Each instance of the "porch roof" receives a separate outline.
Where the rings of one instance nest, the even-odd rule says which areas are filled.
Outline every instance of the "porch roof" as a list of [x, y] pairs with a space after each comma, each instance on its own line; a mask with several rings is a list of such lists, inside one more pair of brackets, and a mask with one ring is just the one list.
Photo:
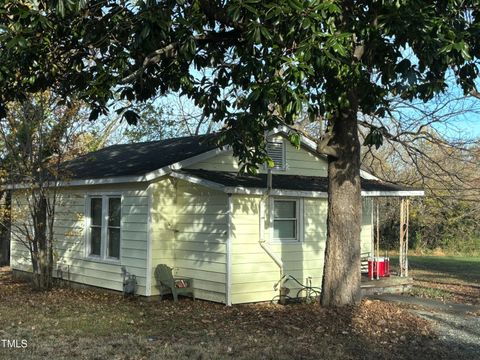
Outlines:
[[[184, 174], [183, 178], [188, 181], [195, 178], [206, 181], [204, 185], [213, 184], [223, 187], [225, 192], [239, 193], [243, 189], [248, 193], [254, 193], [250, 190], [265, 190], [267, 185], [267, 174], [247, 175], [239, 175], [235, 172], [212, 171], [200, 169], [183, 169], [177, 173], [181, 179]], [[282, 175], [273, 173], [272, 178], [272, 189], [277, 190], [283, 190], [291, 192], [307, 192], [319, 194], [326, 194], [328, 190], [328, 177], [292, 175]], [[366, 179], [362, 178], [361, 182], [362, 196], [423, 196], [425, 192], [421, 189], [403, 186], [378, 180]]]

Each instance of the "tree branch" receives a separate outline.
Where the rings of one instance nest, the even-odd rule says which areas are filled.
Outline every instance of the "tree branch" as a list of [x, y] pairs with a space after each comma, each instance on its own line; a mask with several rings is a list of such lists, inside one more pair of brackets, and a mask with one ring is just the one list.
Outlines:
[[[126, 84], [131, 82], [142, 75], [147, 67], [152, 64], [157, 64], [162, 60], [168, 58], [175, 58], [178, 54], [178, 49], [182, 43], [179, 42], [173, 42], [163, 47], [158, 49], [146, 56], [141, 66], [132, 73], [121, 80], [121, 84]], [[238, 43], [241, 39], [241, 33], [236, 30], [229, 30], [231, 31], [219, 32], [210, 32], [204, 35], [196, 36], [192, 38], [197, 44], [199, 46], [204, 46], [211, 43], [219, 43], [223, 42], [229, 44], [233, 44]]]

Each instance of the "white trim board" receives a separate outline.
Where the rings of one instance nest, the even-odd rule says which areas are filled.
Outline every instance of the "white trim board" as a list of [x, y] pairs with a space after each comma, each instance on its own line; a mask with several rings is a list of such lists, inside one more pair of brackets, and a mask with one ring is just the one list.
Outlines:
[[152, 292], [152, 261], [153, 263], [152, 254], [152, 241], [151, 236], [152, 228], [151, 230], [152, 224], [152, 218], [151, 209], [153, 201], [153, 196], [152, 189], [151, 185], [146, 189], [147, 195], [147, 248], [146, 271], [146, 296], [151, 296]]
[[387, 191], [363, 191], [362, 189], [361, 195], [365, 197], [421, 197], [425, 196], [425, 192], [422, 190], [409, 190]]
[[[248, 188], [239, 186], [237, 187], [231, 187], [207, 180], [201, 178], [197, 176], [175, 172], [171, 172], [170, 176], [215, 190], [224, 192], [230, 194], [261, 195], [267, 194], [268, 188]], [[269, 194], [273, 196], [307, 197], [314, 198], [327, 198], [329, 193], [325, 192], [297, 190], [279, 189], [270, 189]], [[365, 197], [379, 197], [383, 196], [400, 197], [424, 196], [424, 190], [403, 190], [401, 191], [362, 191], [361, 195]]]
[[233, 228], [232, 221], [233, 213], [233, 209], [232, 194], [228, 194], [228, 220], [227, 227], [228, 229], [226, 245], [226, 284], [225, 282], [226, 288], [226, 297], [225, 302], [227, 306], [232, 306], [232, 250]]
[[[268, 189], [266, 188], [248, 188], [240, 186], [227, 186], [208, 180], [206, 180], [194, 175], [184, 174], [176, 172], [172, 172], [169, 176], [179, 179], [215, 190], [221, 191], [230, 194], [259, 195], [263, 195], [267, 193]], [[270, 189], [269, 194], [275, 196], [307, 197], [312, 198], [328, 198], [328, 192], [319, 191], [276, 189]], [[393, 196], [396, 197], [425, 196], [425, 192], [422, 190], [406, 190], [384, 191], [368, 191], [362, 190], [362, 196], [367, 197]]]

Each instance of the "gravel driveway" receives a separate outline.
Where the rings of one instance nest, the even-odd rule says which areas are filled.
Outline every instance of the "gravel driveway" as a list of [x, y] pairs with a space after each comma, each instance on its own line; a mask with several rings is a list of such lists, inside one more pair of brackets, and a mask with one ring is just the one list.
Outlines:
[[411, 312], [419, 316], [432, 322], [434, 328], [438, 336], [438, 340], [446, 344], [451, 350], [451, 359], [480, 359], [480, 306], [466, 305], [462, 304], [444, 303], [439, 301], [414, 297], [405, 295], [384, 294], [374, 296], [373, 298], [386, 301], [399, 302], [406, 305]]

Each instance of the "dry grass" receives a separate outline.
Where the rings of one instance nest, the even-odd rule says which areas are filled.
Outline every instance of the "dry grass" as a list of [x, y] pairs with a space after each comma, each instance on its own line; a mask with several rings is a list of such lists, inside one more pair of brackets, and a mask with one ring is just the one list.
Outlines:
[[9, 272], [2, 271], [0, 275], [0, 339], [26, 339], [29, 346], [24, 349], [0, 348], [0, 359], [148, 359], [155, 358], [164, 359], [325, 359], [414, 359], [427, 355], [431, 358], [448, 358], [446, 351], [432, 333], [427, 323], [394, 304], [365, 300], [360, 306], [337, 309], [322, 309], [318, 304], [284, 306], [268, 304], [247, 305], [228, 307], [207, 302], [184, 299], [177, 304], [170, 300], [151, 302], [124, 299], [119, 295], [86, 290], [56, 289], [48, 293], [32, 292], [27, 284], [12, 280]]

